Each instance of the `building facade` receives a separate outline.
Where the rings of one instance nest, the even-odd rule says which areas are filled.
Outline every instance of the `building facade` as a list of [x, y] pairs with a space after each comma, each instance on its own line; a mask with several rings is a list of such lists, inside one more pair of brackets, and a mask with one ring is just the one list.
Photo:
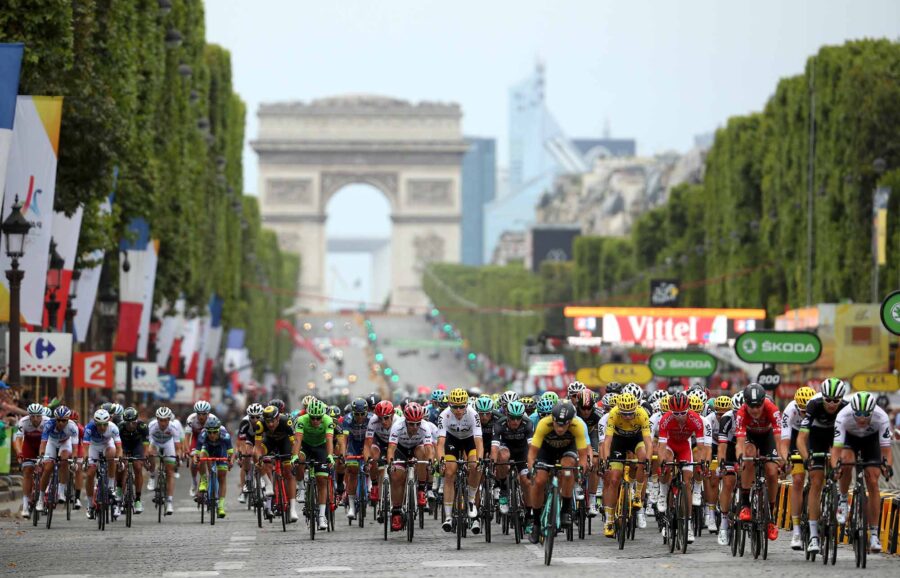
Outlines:
[[484, 264], [484, 217], [485, 205], [494, 200], [496, 193], [496, 141], [492, 138], [466, 137], [465, 140], [469, 148], [463, 158], [462, 165], [462, 232], [460, 253], [462, 264], [477, 266]]

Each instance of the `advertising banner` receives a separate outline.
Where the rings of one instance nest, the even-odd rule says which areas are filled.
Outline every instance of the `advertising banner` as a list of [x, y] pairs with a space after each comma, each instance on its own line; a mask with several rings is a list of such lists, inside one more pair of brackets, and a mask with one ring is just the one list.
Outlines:
[[881, 307], [881, 320], [884, 327], [891, 333], [895, 335], [900, 335], [900, 290], [891, 293], [883, 300]]
[[195, 381], [188, 379], [176, 379], [177, 392], [170, 398], [170, 402], [174, 404], [192, 404], [195, 402], [194, 395]]
[[[104, 255], [104, 251], [96, 250], [89, 255], [88, 259], [98, 264], [91, 268], [82, 269], [77, 292], [73, 304], [76, 311], [74, 320], [75, 338], [80, 344], [84, 342], [88, 333], [98, 291]], [[100, 214], [107, 215], [112, 211], [111, 196], [100, 205]], [[117, 170], [113, 175], [117, 175]]]
[[710, 354], [699, 351], [663, 351], [654, 353], [650, 358], [649, 365], [655, 375], [663, 377], [708, 377], [714, 374], [717, 366], [717, 360]]
[[678, 307], [680, 289], [679, 280], [675, 279], [654, 279], [650, 281], [650, 306], [655, 307]]
[[896, 392], [900, 387], [900, 380], [897, 375], [890, 373], [861, 373], [853, 376], [851, 380], [851, 384], [853, 391], [862, 391], [891, 393]]
[[76, 352], [73, 356], [73, 381], [74, 387], [80, 389], [91, 388], [112, 389], [114, 381], [114, 355], [110, 352]]
[[[78, 243], [83, 213], [83, 209], [79, 207], [71, 217], [59, 212], [55, 212], [52, 224], [52, 239], [56, 242], [58, 254], [64, 259], [64, 265], [59, 288], [56, 292], [55, 299], [60, 304], [57, 314], [57, 319], [51, 324], [59, 331], [64, 331], [64, 327], [72, 276], [74, 269]], [[45, 326], [51, 326], [50, 320], [46, 319], [46, 307], [45, 309]], [[50, 295], [46, 295], [46, 300], [49, 300]]]
[[598, 374], [598, 368], [581, 368], [576, 373], [576, 380], [582, 382], [587, 388], [595, 389], [601, 386], [602, 384]]
[[752, 331], [742, 334], [737, 339], [734, 346], [735, 352], [740, 359], [748, 363], [763, 363], [806, 364], [815, 362], [820, 356], [822, 349], [821, 342], [816, 334], [807, 332]]
[[[69, 377], [72, 355], [72, 335], [67, 333], [54, 333], [22, 332], [20, 338], [20, 368], [22, 376], [49, 377]], [[9, 351], [9, 332], [6, 336], [6, 350]]]
[[[132, 362], [132, 391], [137, 392], [156, 393], [159, 388], [158, 366], [154, 363], [148, 362]], [[118, 361], [115, 366], [115, 381], [116, 391], [123, 392], [126, 390], [127, 369], [127, 361]]]
[[604, 384], [616, 381], [623, 383], [633, 382], [639, 385], [644, 385], [650, 382], [653, 378], [653, 373], [647, 365], [639, 364], [627, 364], [611, 363], [601, 365], [597, 371], [600, 381]]
[[781, 384], [781, 376], [779, 372], [772, 367], [765, 367], [757, 376], [757, 383], [761, 385], [768, 392], [775, 391]]
[[5, 182], [7, 162], [12, 141], [22, 57], [24, 52], [24, 43], [5, 43], [0, 45], [0, 184]]

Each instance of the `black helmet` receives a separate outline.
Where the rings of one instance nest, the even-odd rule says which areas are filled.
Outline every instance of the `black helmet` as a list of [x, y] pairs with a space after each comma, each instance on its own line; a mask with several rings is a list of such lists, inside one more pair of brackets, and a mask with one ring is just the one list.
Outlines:
[[358, 414], [366, 414], [369, 410], [368, 403], [366, 399], [360, 398], [356, 398], [351, 404], [351, 408], [352, 409], [348, 410]]
[[269, 401], [268, 404], [270, 406], [274, 406], [278, 408], [279, 413], [283, 413], [285, 409], [285, 404], [283, 400], [276, 398]]
[[138, 414], [137, 410], [133, 407], [129, 407], [124, 410], [122, 415], [122, 419], [126, 422], [130, 422], [138, 420]]
[[757, 383], [750, 383], [744, 390], [744, 402], [751, 407], [760, 407], [764, 404], [766, 397], [766, 393], [763, 387]]
[[622, 392], [623, 386], [620, 382], [614, 381], [608, 383], [606, 387], [606, 393], [615, 393], [617, 394]]
[[263, 420], [267, 421], [272, 420], [279, 418], [281, 412], [277, 406], [273, 405], [268, 405], [263, 411]]
[[567, 423], [572, 421], [576, 413], [575, 409], [572, 403], [568, 401], [561, 401], [552, 410], [553, 421], [557, 423]]
[[371, 392], [366, 398], [369, 406], [369, 410], [372, 411], [377, 404], [381, 401], [381, 396], [374, 392]]

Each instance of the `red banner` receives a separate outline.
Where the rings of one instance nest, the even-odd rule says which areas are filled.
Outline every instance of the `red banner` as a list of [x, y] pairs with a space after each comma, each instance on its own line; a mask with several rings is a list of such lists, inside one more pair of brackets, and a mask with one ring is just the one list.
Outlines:
[[114, 357], [112, 352], [75, 352], [73, 356], [73, 388], [95, 388], [112, 389], [114, 382]]

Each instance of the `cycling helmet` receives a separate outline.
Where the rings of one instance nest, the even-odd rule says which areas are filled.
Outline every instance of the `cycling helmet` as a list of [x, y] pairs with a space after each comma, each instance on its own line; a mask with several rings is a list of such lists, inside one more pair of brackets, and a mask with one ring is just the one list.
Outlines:
[[174, 418], [174, 415], [171, 409], [165, 406], [161, 406], [163, 407], [159, 407], [155, 413], [156, 418], [165, 420]]
[[324, 402], [317, 399], [312, 402], [306, 407], [306, 413], [311, 417], [322, 417], [326, 414], [327, 407]]
[[212, 408], [209, 402], [204, 400], [200, 400], [195, 403], [193, 408], [194, 412], [199, 413], [210, 413]]
[[41, 404], [33, 403], [28, 406], [26, 411], [30, 415], [44, 415], [44, 408]]
[[573, 381], [568, 385], [567, 390], [567, 397], [572, 397], [576, 395], [585, 390], [585, 386], [582, 382], [578, 381]]
[[762, 407], [766, 398], [765, 390], [762, 386], [756, 383], [750, 383], [744, 390], [744, 402], [750, 407]]
[[660, 410], [660, 405], [659, 401], [653, 401], [651, 402], [650, 403], [652, 412], [654, 413], [658, 413], [662, 410]]
[[257, 403], [252, 403], [247, 407], [246, 414], [249, 416], [258, 418], [262, 416], [264, 408], [261, 404]]
[[133, 407], [129, 407], [124, 410], [122, 418], [126, 422], [130, 422], [138, 420], [138, 414], [137, 410]]
[[811, 387], [804, 386], [797, 389], [795, 393], [794, 400], [797, 406], [801, 410], [805, 410], [808, 402], [816, 393]]
[[384, 400], [379, 402], [375, 405], [374, 412], [378, 417], [382, 418], [390, 416], [394, 414], [394, 408], [393, 403], [388, 400]]
[[555, 392], [549, 391], [542, 394], [542, 398], [545, 398], [551, 400], [554, 405], [559, 401], [559, 396]]
[[209, 432], [219, 432], [222, 424], [220, 420], [215, 416], [210, 416], [207, 420], [205, 425], [205, 429]]
[[730, 397], [726, 395], [722, 395], [715, 398], [714, 403], [714, 409], [717, 411], [727, 411], [732, 409], [732, 401]]
[[735, 394], [731, 399], [732, 405], [732, 409], [736, 411], [742, 407], [744, 403], [744, 395], [743, 390]]
[[876, 401], [875, 396], [868, 392], [855, 392], [851, 398], [850, 403], [850, 407], [856, 417], [869, 417], [876, 408]]
[[519, 397], [518, 393], [511, 391], [507, 391], [499, 396], [499, 404], [504, 407], [513, 401], [518, 401]]
[[451, 405], [466, 405], [469, 401], [469, 395], [467, 391], [461, 388], [455, 388], [449, 393], [448, 400]]
[[616, 406], [619, 394], [613, 393], [606, 393], [601, 400], [601, 402], [605, 410], [609, 411]]
[[113, 404], [110, 402], [105, 402], [101, 405], [101, 409], [103, 409], [107, 411], [110, 411]]
[[445, 394], [444, 390], [436, 389], [431, 392], [431, 396], [430, 397], [432, 402], [436, 403], [441, 401], [441, 400]]
[[117, 403], [113, 403], [108, 411], [111, 416], [121, 416], [124, 411], [124, 407]]
[[475, 408], [478, 413], [490, 413], [494, 410], [494, 406], [493, 401], [490, 397], [486, 396], [482, 396], [477, 398], [475, 404]]
[[702, 413], [704, 410], [705, 404], [699, 396], [693, 395], [688, 396], [690, 410], [702, 415]]
[[67, 407], [63, 405], [59, 405], [54, 412], [55, 418], [60, 419], [69, 419], [71, 416], [71, 410]]
[[539, 399], [536, 405], [536, 410], [539, 416], [543, 416], [551, 413], [553, 409], [556, 404], [550, 398], [543, 397]]
[[617, 405], [620, 412], [625, 414], [632, 413], [636, 410], [638, 402], [636, 397], [630, 393], [623, 393], [618, 396]]
[[704, 388], [697, 387], [692, 387], [688, 392], [688, 396], [698, 397], [701, 401], [702, 405], [706, 403], [708, 399], [708, 396]]
[[618, 394], [622, 392], [623, 384], [616, 381], [611, 381], [606, 386], [606, 393], [613, 393]]
[[670, 411], [678, 413], [684, 412], [690, 409], [691, 404], [689, 396], [684, 391], [678, 392], [669, 396], [668, 401], [668, 407]]
[[530, 396], [526, 396], [517, 400], [522, 403], [526, 413], [530, 414], [534, 412], [536, 408], [536, 401]]
[[342, 410], [344, 415], [351, 412], [352, 407], [350, 403], [347, 403]]
[[283, 413], [285, 410], [285, 402], [280, 399], [276, 398], [269, 401], [268, 406], [274, 406], [278, 409], [279, 413]]
[[830, 377], [822, 381], [820, 389], [823, 397], [834, 399], [838, 398], [842, 398], [848, 394], [848, 388], [846, 382], [834, 377]]
[[95, 423], [99, 425], [100, 424], [109, 424], [111, 416], [109, 412], [103, 409], [98, 409], [94, 414], [93, 418]]
[[649, 399], [651, 403], [659, 401], [663, 397], [667, 396], [667, 392], [664, 390], [657, 389], [650, 394]]
[[262, 418], [266, 421], [271, 421], [276, 420], [280, 417], [281, 413], [280, 409], [274, 405], [269, 405], [264, 408]]
[[575, 399], [573, 402], [577, 408], [582, 409], [586, 409], [594, 407], [594, 402], [592, 394], [589, 390], [583, 390]]
[[553, 420], [555, 423], [562, 424], [571, 422], [575, 415], [575, 409], [571, 402], [565, 401], [558, 404], [552, 409]]
[[415, 402], [409, 402], [404, 410], [404, 417], [407, 423], [417, 423], [422, 421], [425, 416], [425, 412], [422, 406]]
[[520, 400], [516, 400], [509, 403], [506, 409], [507, 415], [509, 419], [518, 419], [522, 418], [525, 412], [525, 406]]
[[368, 404], [366, 400], [362, 398], [355, 398], [351, 404], [351, 409], [352, 413], [357, 414], [368, 414]]
[[78, 422], [80, 417], [79, 413], [75, 410], [72, 410], [72, 412], [70, 418], [73, 421]]
[[328, 407], [327, 414], [334, 419], [338, 418], [341, 414], [341, 408], [336, 405], [332, 405]]
[[669, 402], [671, 397], [668, 393], [662, 397], [658, 400], [660, 411], [664, 413], [670, 411]]
[[627, 383], [622, 389], [622, 393], [631, 393], [639, 403], [642, 400], [643, 392], [642, 388], [638, 385], [634, 383]]

